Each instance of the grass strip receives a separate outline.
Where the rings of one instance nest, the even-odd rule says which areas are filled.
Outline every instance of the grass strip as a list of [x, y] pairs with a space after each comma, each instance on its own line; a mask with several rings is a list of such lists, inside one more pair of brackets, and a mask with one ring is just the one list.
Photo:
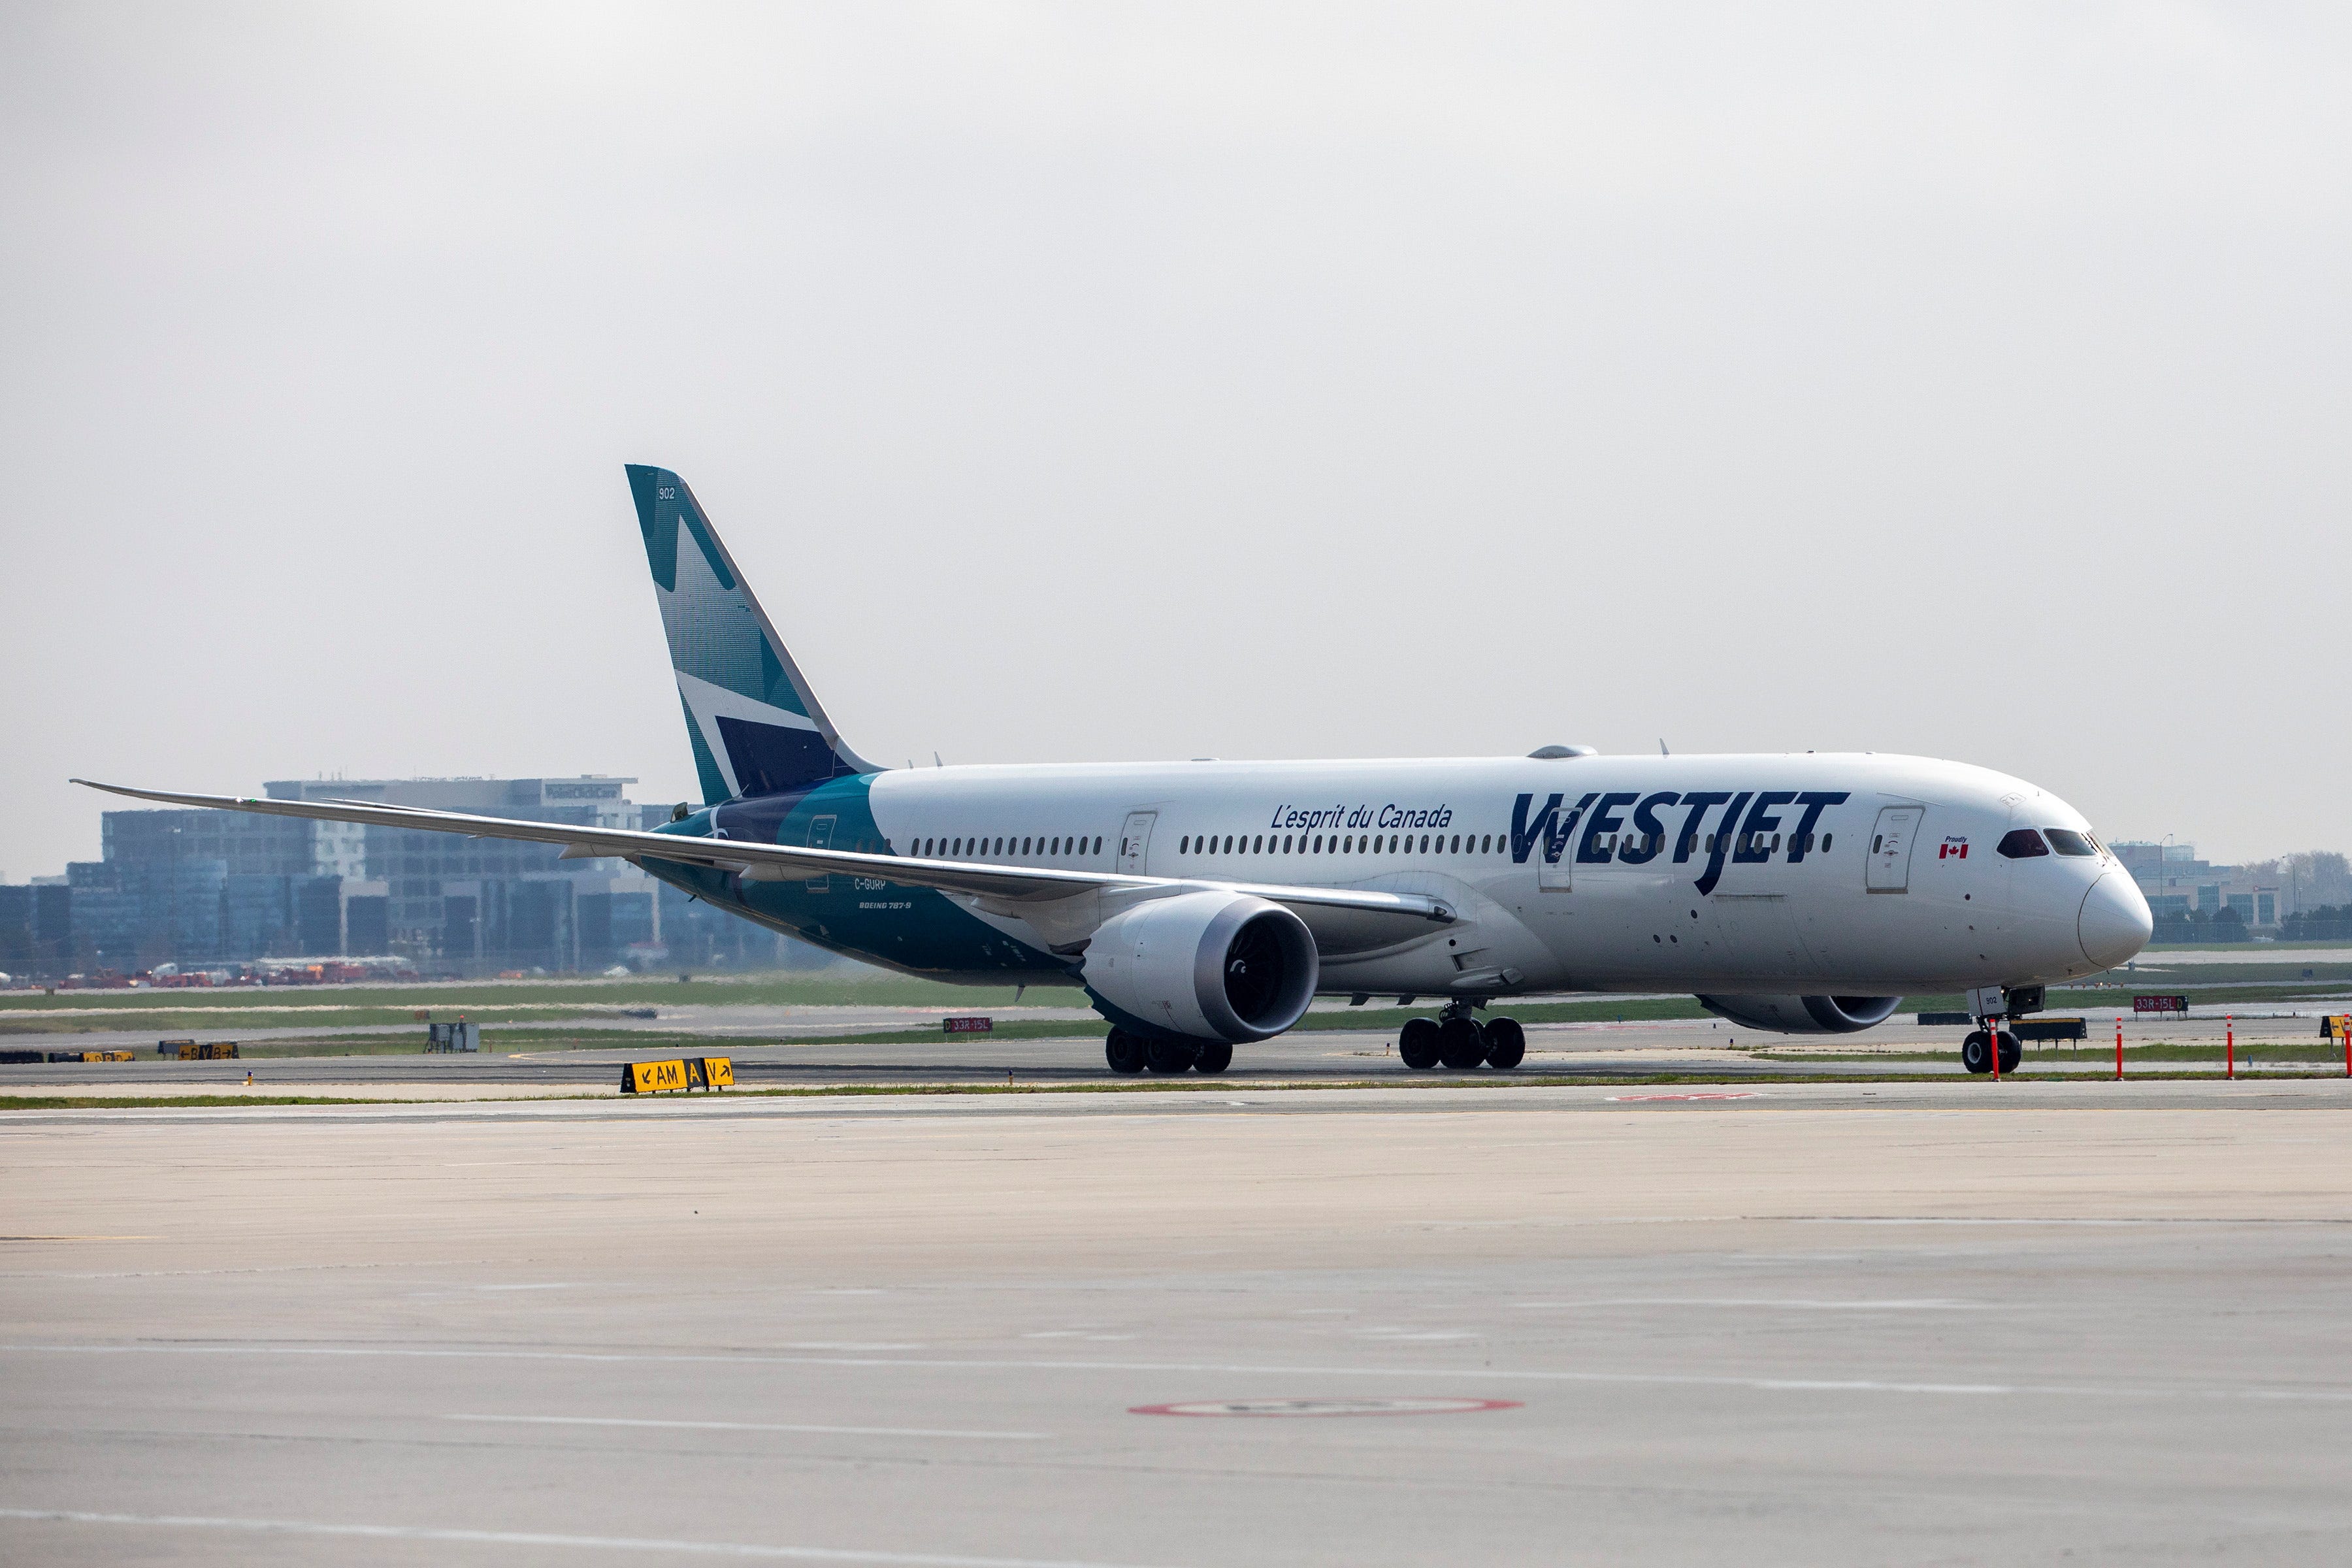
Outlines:
[[456, 1013], [494, 1005], [534, 1007], [682, 1005], [903, 1005], [974, 1010], [1048, 1002], [1071, 988], [1030, 986], [1037, 997], [1022, 996], [1016, 986], [962, 986], [886, 974], [858, 977], [762, 973], [741, 976], [702, 974], [685, 984], [671, 976], [624, 980], [567, 979], [514, 982], [362, 983], [324, 986], [98, 989], [0, 996], [0, 1013], [55, 1014], [98, 1008], [195, 1012], [269, 1006], [341, 1006], [404, 1012], [422, 1007]]
[[[1815, 1052], [1767, 1048], [1742, 1052], [1756, 1060], [1850, 1062], [1958, 1062], [1958, 1047], [1942, 1050], [1895, 1050], [1853, 1052]], [[2345, 1076], [2342, 1057], [2295, 1046], [2250, 1046], [2242, 1042], [2235, 1052], [2238, 1062], [2294, 1063], [2322, 1070], [2333, 1065], [2335, 1076]], [[2153, 1062], [2203, 1061], [2222, 1064], [2226, 1053], [2221, 1044], [2126, 1046], [2126, 1066], [2134, 1061]], [[2080, 1062], [2087, 1071], [2095, 1062], [2105, 1062], [2111, 1073], [2115, 1054], [2111, 1046], [2038, 1058], [2044, 1063]], [[2024, 1066], [2032, 1067], [2037, 1059], [2031, 1052], [2024, 1058]]]
[[436, 1102], [408, 1100], [318, 1096], [248, 1095], [130, 1096], [46, 1096], [0, 1095], [0, 1110], [79, 1109], [221, 1108], [258, 1105], [281, 1106], [427, 1104]]

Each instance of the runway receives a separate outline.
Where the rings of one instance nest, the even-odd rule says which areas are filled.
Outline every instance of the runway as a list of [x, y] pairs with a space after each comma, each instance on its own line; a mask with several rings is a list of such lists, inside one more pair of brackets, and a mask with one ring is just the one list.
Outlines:
[[2352, 1231], [2352, 1172], [2342, 1159], [2352, 1084], [2305, 1081], [1397, 1089], [501, 1104], [24, 1112], [2, 1122], [0, 1556], [19, 1563], [651, 1563], [706, 1557], [880, 1563], [1832, 1563], [2327, 1558], [2352, 1525], [2339, 1460], [2352, 1426], [2342, 1274]]

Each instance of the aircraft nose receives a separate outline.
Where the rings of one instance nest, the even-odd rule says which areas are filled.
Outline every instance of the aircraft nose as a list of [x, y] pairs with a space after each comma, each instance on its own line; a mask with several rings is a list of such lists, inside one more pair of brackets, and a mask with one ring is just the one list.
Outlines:
[[2146, 901], [2134, 881], [2122, 872], [2111, 870], [2102, 875], [2085, 895], [2078, 919], [2078, 941], [2089, 962], [2103, 968], [2116, 967], [2138, 954], [2152, 935], [2153, 920]]

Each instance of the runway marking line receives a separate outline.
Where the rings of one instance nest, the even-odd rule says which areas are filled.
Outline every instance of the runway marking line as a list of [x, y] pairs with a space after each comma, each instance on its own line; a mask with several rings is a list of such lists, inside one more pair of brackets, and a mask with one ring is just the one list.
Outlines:
[[1312, 1417], [1457, 1414], [1522, 1408], [1522, 1401], [1437, 1397], [1399, 1398], [1266, 1398], [1171, 1403], [1129, 1407], [1129, 1414], [1192, 1417]]
[[1609, 1102], [1711, 1101], [1741, 1100], [1759, 1098], [1756, 1093], [1746, 1091], [1722, 1091], [1639, 1095], [1616, 1095], [1606, 1097]]
[[1114, 1568], [1100, 1563], [856, 1549], [373, 1524], [349, 1524], [310, 1521], [0, 1508], [0, 1520], [240, 1531], [253, 1533], [435, 1542], [672, 1553], [740, 1558], [902, 1565], [906, 1568]]
[[256, 1356], [538, 1361], [604, 1363], [833, 1366], [878, 1370], [1012, 1372], [1102, 1372], [1297, 1378], [1353, 1377], [1493, 1380], [1581, 1384], [1788, 1391], [1948, 1394], [2352, 1403], [2352, 1387], [2317, 1389], [1970, 1383], [1864, 1379], [1805, 1379], [1729, 1374], [1688, 1374], [1494, 1368], [1341, 1366], [1006, 1359], [884, 1358], [416, 1348], [174, 1343], [81, 1345], [5, 1343], [0, 1353], [172, 1353]]
[[1053, 1435], [1035, 1432], [886, 1427], [804, 1424], [779, 1424], [697, 1420], [549, 1415], [511, 1415], [476, 1414], [444, 1415], [444, 1420], [479, 1423], [661, 1429], [670, 1429], [997, 1440], [1044, 1440]]
[[1635, 1307], [1687, 1307], [1748, 1310], [1841, 1310], [1866, 1311], [2006, 1310], [1997, 1304], [1943, 1299], [1843, 1300], [1753, 1298], [1615, 1298], [1558, 1301], [1544, 1300], [1510, 1302], [1511, 1308], [1529, 1310], [1580, 1310]]

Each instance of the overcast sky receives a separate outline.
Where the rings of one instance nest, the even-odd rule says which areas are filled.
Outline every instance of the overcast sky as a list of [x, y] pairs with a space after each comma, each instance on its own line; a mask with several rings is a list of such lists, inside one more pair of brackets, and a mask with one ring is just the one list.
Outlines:
[[1214, 7], [9, 5], [0, 11], [0, 447], [9, 478], [0, 604], [0, 871], [14, 880], [98, 855], [100, 801], [67, 775], [231, 793], [281, 776], [621, 773], [647, 802], [688, 797], [694, 778], [622, 465], [655, 461], [688, 478], [850, 742], [878, 762], [1518, 753], [1553, 741], [1635, 751], [1875, 749], [1980, 761], [2056, 790], [2112, 838], [2179, 836], [2224, 858], [2352, 845], [2352, 12], [2340, 5]]

